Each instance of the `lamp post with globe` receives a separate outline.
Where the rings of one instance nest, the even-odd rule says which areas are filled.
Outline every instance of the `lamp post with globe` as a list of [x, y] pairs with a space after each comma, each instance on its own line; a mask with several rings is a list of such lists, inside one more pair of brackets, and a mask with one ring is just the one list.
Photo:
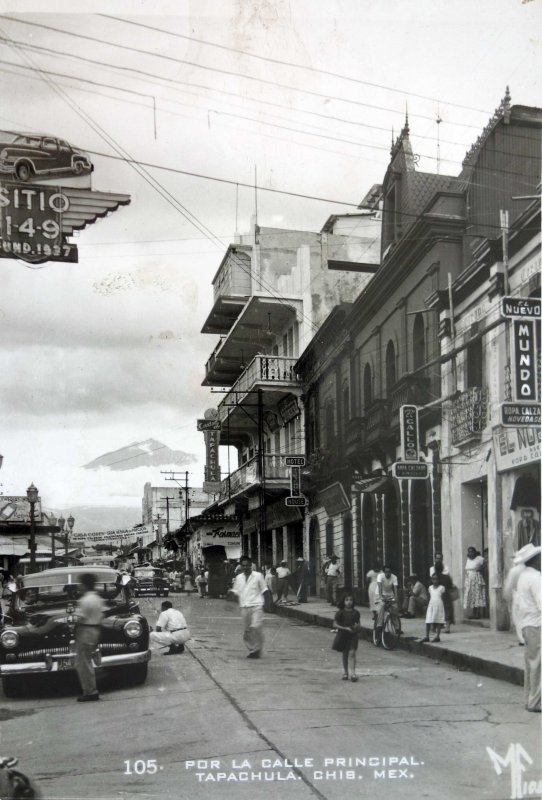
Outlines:
[[69, 542], [69, 538], [74, 526], [75, 521], [73, 516], [70, 514], [66, 520], [62, 515], [58, 519], [58, 525], [60, 529], [60, 533], [64, 535], [65, 555], [67, 558], [68, 552]]

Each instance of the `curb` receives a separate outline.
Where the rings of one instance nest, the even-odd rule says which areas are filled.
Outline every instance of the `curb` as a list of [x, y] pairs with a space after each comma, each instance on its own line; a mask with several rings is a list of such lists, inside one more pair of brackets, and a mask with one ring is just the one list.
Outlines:
[[[401, 635], [396, 649], [433, 659], [438, 662], [443, 662], [455, 667], [461, 671], [469, 671], [481, 675], [517, 685], [523, 686], [524, 680], [524, 670], [520, 668], [472, 655], [451, 650], [443, 646], [430, 643], [421, 643], [417, 638]], [[275, 606], [271, 612], [282, 616], [294, 618], [307, 624], [330, 628], [334, 623], [329, 617], [303, 610], [296, 607], [280, 606]], [[362, 625], [360, 632], [361, 638], [372, 642], [372, 629]]]

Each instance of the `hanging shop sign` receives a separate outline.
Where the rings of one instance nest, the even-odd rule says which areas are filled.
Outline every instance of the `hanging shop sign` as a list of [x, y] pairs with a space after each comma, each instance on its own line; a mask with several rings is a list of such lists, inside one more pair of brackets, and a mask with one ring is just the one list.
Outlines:
[[319, 499], [325, 509], [328, 516], [333, 516], [339, 513], [350, 510], [351, 504], [341, 483], [337, 482], [324, 489], [320, 494]]
[[218, 419], [197, 419], [197, 431], [207, 431], [209, 430], [214, 431], [221, 431], [221, 421]]
[[541, 408], [540, 403], [503, 403], [501, 406], [501, 425], [508, 427], [527, 427], [540, 426], [541, 422]]
[[286, 424], [300, 414], [300, 410], [296, 396], [289, 394], [281, 400], [280, 400], [277, 406], [283, 421]]
[[[26, 524], [30, 522], [30, 502], [26, 496], [14, 496], [2, 495], [0, 498], [0, 523], [17, 524]], [[36, 522], [41, 521], [41, 501], [39, 498], [34, 505], [34, 518]]]
[[197, 533], [197, 539], [201, 547], [206, 547], [220, 545], [227, 547], [233, 547], [240, 546], [241, 542], [241, 534], [237, 523], [217, 523], [213, 524], [207, 524], [200, 527]]
[[269, 410], [264, 416], [264, 420], [270, 433], [276, 432], [280, 427], [280, 422], [277, 414]]
[[416, 462], [419, 460], [419, 439], [418, 408], [414, 405], [401, 405], [400, 410], [401, 451], [403, 461]]
[[518, 401], [534, 401], [538, 399], [537, 388], [537, 356], [536, 327], [537, 323], [533, 320], [513, 320], [513, 382], [515, 395], [514, 399]]
[[[67, 240], [75, 230], [80, 230], [131, 201], [128, 195], [94, 191], [89, 187], [90, 175], [94, 168], [87, 154], [74, 148], [64, 140], [49, 136], [0, 132], [0, 174], [2, 178], [0, 185], [0, 258], [21, 259], [29, 263], [41, 263], [49, 261], [78, 262], [77, 246]], [[66, 178], [69, 184], [82, 181], [88, 186], [47, 185], [41, 182], [54, 179], [57, 184]]]
[[391, 467], [392, 476], [398, 479], [405, 479], [409, 480], [414, 479], [427, 479], [428, 475], [428, 466], [426, 462], [418, 461], [420, 462], [395, 462]]
[[542, 302], [540, 298], [503, 297], [501, 310], [504, 317], [511, 318], [541, 318], [541, 308]]
[[138, 532], [131, 529], [123, 530], [96, 531], [92, 532], [75, 532], [70, 534], [70, 541], [74, 542], [105, 543], [131, 544], [136, 542], [138, 537]]

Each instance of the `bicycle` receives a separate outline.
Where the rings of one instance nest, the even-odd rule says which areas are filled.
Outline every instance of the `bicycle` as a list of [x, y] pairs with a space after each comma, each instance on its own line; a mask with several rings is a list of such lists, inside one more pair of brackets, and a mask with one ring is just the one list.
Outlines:
[[397, 614], [392, 611], [393, 605], [393, 600], [384, 598], [383, 602], [384, 608], [383, 626], [377, 626], [377, 619], [375, 619], [373, 627], [373, 644], [377, 647], [381, 643], [385, 649], [392, 650], [396, 647], [402, 632], [401, 627], [400, 619]]

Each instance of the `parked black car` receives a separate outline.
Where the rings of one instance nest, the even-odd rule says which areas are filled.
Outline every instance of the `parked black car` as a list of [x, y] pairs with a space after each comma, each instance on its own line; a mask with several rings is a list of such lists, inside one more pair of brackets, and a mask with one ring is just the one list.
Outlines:
[[143, 595], [168, 596], [170, 589], [170, 584], [163, 569], [149, 565], [134, 567], [133, 575], [134, 583], [134, 593], [136, 597]]
[[129, 581], [125, 583], [120, 573], [108, 567], [67, 566], [18, 577], [0, 627], [0, 671], [4, 693], [8, 696], [16, 693], [22, 686], [26, 674], [49, 674], [74, 671], [76, 611], [76, 602], [82, 591], [79, 579], [81, 574], [90, 572], [96, 577], [96, 590], [105, 601], [106, 606], [98, 652], [94, 661], [95, 667], [102, 669], [116, 668], [123, 671], [133, 684], [143, 683], [146, 679], [150, 657], [148, 624], [133, 596]]

